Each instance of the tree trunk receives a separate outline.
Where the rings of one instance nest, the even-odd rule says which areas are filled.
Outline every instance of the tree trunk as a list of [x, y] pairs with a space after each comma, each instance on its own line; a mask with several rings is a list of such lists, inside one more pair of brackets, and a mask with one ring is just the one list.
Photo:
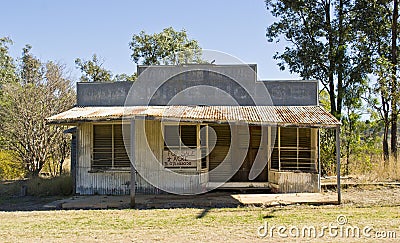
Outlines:
[[331, 112], [335, 117], [339, 119], [341, 114], [337, 111], [336, 100], [335, 88], [334, 75], [335, 64], [334, 47], [334, 42], [331, 23], [331, 13], [330, 4], [326, 4], [325, 9], [325, 17], [326, 25], [327, 31], [326, 29], [329, 48], [328, 55], [329, 64], [328, 69], [328, 78], [329, 90], [330, 102]]
[[391, 119], [391, 152], [393, 157], [396, 162], [397, 160], [397, 131], [398, 111], [398, 107], [397, 109], [398, 104], [397, 69], [397, 39], [398, 35], [397, 31], [398, 11], [398, 0], [393, 0], [393, 14], [391, 30], [392, 34], [391, 57], [392, 70], [391, 77], [392, 75], [391, 96], [392, 96], [391, 103], [392, 114]]
[[59, 175], [61, 176], [62, 175], [63, 167], [64, 159], [60, 161], [59, 166], [60, 164], [59, 169]]
[[349, 171], [350, 161], [349, 156], [350, 158], [350, 140], [348, 140], [346, 144], [346, 160], [345, 175], [349, 175]]
[[40, 170], [39, 169], [35, 169], [30, 171], [29, 171], [27, 176], [30, 178], [39, 177]]
[[383, 149], [383, 154], [384, 158], [385, 166], [387, 166], [389, 162], [389, 154], [388, 137], [388, 125], [385, 124], [384, 129], [383, 139], [382, 143]]
[[345, 91], [343, 85], [343, 74], [344, 70], [343, 65], [345, 53], [344, 54], [345, 49], [344, 44], [344, 31], [343, 20], [344, 16], [343, 9], [343, 0], [339, 0], [338, 17], [338, 34], [339, 32], [338, 38], [337, 57], [335, 57], [335, 59], [338, 65], [337, 70], [337, 103], [336, 107], [337, 111], [336, 111], [338, 115], [340, 115], [342, 111], [342, 106], [344, 94]]
[[382, 113], [384, 125], [383, 138], [382, 144], [383, 146], [383, 151], [385, 166], [387, 166], [389, 162], [389, 153], [388, 138], [390, 122], [389, 117], [389, 102], [384, 98], [384, 94], [382, 92], [381, 96], [382, 108], [383, 115]]
[[340, 118], [337, 113], [336, 106], [336, 99], [335, 88], [333, 78], [333, 73], [331, 74], [329, 78], [329, 89], [330, 105], [330, 109], [331, 109], [330, 113], [334, 115], [336, 118]]

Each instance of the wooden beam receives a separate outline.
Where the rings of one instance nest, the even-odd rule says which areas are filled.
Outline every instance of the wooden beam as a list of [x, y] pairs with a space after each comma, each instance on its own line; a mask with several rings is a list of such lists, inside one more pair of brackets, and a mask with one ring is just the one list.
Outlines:
[[337, 188], [338, 204], [341, 204], [341, 191], [340, 174], [340, 126], [337, 126], [336, 129], [336, 152], [337, 170]]
[[133, 208], [135, 207], [135, 202], [136, 178], [135, 159], [136, 161], [135, 152], [135, 119], [132, 119], [130, 125], [130, 143], [131, 141], [130, 147], [131, 145], [130, 149], [131, 157], [130, 155], [131, 167], [130, 165], [131, 170], [130, 193], [130, 207]]

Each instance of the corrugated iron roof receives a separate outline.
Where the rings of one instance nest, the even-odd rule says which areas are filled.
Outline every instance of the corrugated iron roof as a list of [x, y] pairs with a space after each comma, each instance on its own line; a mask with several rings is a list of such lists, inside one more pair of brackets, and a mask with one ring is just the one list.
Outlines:
[[186, 121], [219, 123], [234, 122], [243, 122], [251, 124], [260, 124], [285, 126], [322, 127], [335, 127], [341, 123], [332, 115], [319, 106], [131, 106], [129, 107], [76, 107], [62, 113], [47, 118], [47, 122], [51, 124], [73, 124], [86, 121], [103, 121], [120, 120], [124, 118], [130, 118], [139, 116], [143, 116], [149, 119], [161, 119], [177, 121]]

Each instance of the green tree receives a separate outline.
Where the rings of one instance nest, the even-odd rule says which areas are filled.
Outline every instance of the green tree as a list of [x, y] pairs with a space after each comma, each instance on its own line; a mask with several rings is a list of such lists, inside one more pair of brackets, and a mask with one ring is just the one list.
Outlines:
[[81, 70], [82, 75], [80, 78], [81, 82], [108, 82], [112, 81], [112, 75], [111, 71], [107, 70], [106, 69], [102, 67], [104, 63], [104, 60], [99, 59], [96, 54], [93, 54], [92, 59], [90, 60], [82, 60], [78, 57], [75, 61], [76, 67]]
[[41, 63], [39, 59], [35, 58], [30, 52], [33, 46], [27, 45], [23, 48], [22, 59], [22, 61], [20, 71], [20, 82], [24, 84], [33, 84], [37, 82], [42, 79], [42, 77], [44, 74], [44, 68]]
[[399, 95], [399, 91], [397, 74], [398, 66], [397, 68], [398, 62], [398, 48], [397, 41], [399, 37], [398, 32], [398, 0], [393, 0], [393, 10], [392, 10], [390, 30], [391, 36], [390, 58], [391, 64], [391, 84], [390, 82], [391, 89], [390, 89], [392, 97], [391, 104], [392, 115], [391, 120], [391, 153], [397, 161], [397, 129], [398, 115]]
[[138, 34], [134, 34], [130, 43], [129, 46], [132, 51], [131, 57], [136, 64], [151, 65], [157, 65], [162, 64], [169, 65], [173, 65], [189, 63], [201, 63], [205, 62], [201, 58], [202, 50], [196, 40], [190, 39], [188, 38], [186, 30], [176, 31], [171, 27], [163, 29], [161, 33], [148, 34], [142, 31]]
[[25, 170], [18, 156], [13, 151], [1, 150], [0, 151], [0, 180], [10, 180], [23, 178], [24, 174], [25, 174]]
[[387, 73], [390, 73], [390, 69], [391, 70], [389, 61], [384, 58], [379, 58], [376, 63], [377, 64], [374, 73], [377, 77], [376, 81], [369, 89], [367, 100], [369, 104], [377, 113], [380, 119], [383, 128], [382, 131], [383, 135], [382, 144], [382, 148], [384, 160], [387, 162], [389, 161], [389, 142], [388, 142], [390, 126], [390, 102], [392, 98], [390, 94], [390, 89], [389, 84], [391, 80]]
[[354, 12], [356, 22], [355, 27], [355, 39], [359, 45], [357, 45], [359, 53], [366, 53], [370, 58], [372, 65], [372, 71], [376, 79], [369, 93], [369, 103], [381, 116], [383, 127], [383, 150], [385, 162], [389, 160], [389, 130], [391, 137], [390, 146], [392, 154], [396, 160], [397, 156], [397, 133], [398, 111], [399, 98], [398, 75], [398, 59], [397, 50], [399, 47], [397, 41], [399, 37], [397, 28], [398, 22], [398, 0], [357, 0], [356, 2], [358, 7]]
[[[64, 66], [53, 62], [43, 63], [30, 53], [30, 45], [23, 49], [23, 54], [21, 61], [18, 82], [5, 84], [2, 88], [3, 92], [2, 101], [0, 104], [0, 117], [4, 117], [1, 126], [1, 131], [6, 141], [6, 146], [17, 154], [29, 176], [37, 176], [46, 162], [53, 159], [62, 164], [68, 151], [59, 146], [69, 146], [65, 141], [66, 137], [63, 133], [63, 127], [47, 126], [45, 118], [70, 108], [74, 104], [74, 100], [75, 95], [71, 80], [67, 77]], [[54, 151], [66, 151], [62, 156]]]
[[122, 73], [123, 74], [118, 74], [114, 76], [113, 80], [114, 82], [123, 81], [128, 81], [132, 82], [136, 80], [137, 76], [135, 72], [133, 75], [129, 75]]
[[349, 89], [352, 92], [346, 92], [344, 98], [344, 115], [342, 119], [342, 144], [344, 149], [344, 153], [346, 158], [345, 170], [345, 174], [349, 174], [350, 170], [351, 158], [351, 154], [356, 151], [362, 137], [363, 132], [362, 127], [363, 121], [361, 121], [362, 112], [366, 110], [363, 107], [363, 100], [359, 98], [365, 95], [368, 86], [367, 83], [367, 79], [363, 79], [359, 82], [354, 82], [350, 84]]
[[[13, 58], [10, 56], [9, 51], [9, 46], [13, 44], [11, 39], [7, 37], [2, 37], [4, 38], [0, 38], [0, 105], [2, 104], [2, 100], [3, 86], [9, 83], [11, 83], [16, 82], [17, 78], [16, 73], [16, 69]], [[4, 148], [5, 139], [1, 133], [0, 134], [0, 148], [1, 150], [3, 146]], [[4, 118], [0, 116], [0, 127], [2, 126]]]
[[352, 32], [352, 10], [354, 7], [354, 1], [338, 0], [337, 1], [325, 0], [318, 1], [312, 0], [265, 0], [266, 7], [276, 19], [278, 20], [268, 27], [266, 35], [269, 42], [278, 41], [283, 37], [288, 43], [283, 52], [274, 54], [274, 58], [281, 61], [278, 64], [283, 71], [287, 66], [291, 72], [298, 73], [303, 79], [318, 79], [322, 84], [324, 89], [329, 93], [330, 103], [330, 112], [337, 117], [341, 117], [346, 92], [350, 92], [349, 88], [354, 83], [358, 83], [364, 79], [370, 70], [368, 57], [352, 51], [355, 32]]
[[126, 81], [130, 81], [132, 82], [136, 80], [136, 74], [129, 75], [122, 73], [123, 74], [118, 74], [113, 77], [112, 72], [103, 68], [104, 61], [95, 54], [94, 53], [91, 60], [83, 60], [78, 57], [75, 61], [76, 67], [81, 71], [82, 75], [79, 80], [82, 82], [107, 82]]
[[0, 38], [0, 92], [1, 90], [1, 86], [4, 84], [12, 82], [16, 80], [14, 60], [13, 59], [9, 54], [9, 45], [13, 44], [12, 43], [12, 40], [6, 37], [2, 37], [4, 38]]

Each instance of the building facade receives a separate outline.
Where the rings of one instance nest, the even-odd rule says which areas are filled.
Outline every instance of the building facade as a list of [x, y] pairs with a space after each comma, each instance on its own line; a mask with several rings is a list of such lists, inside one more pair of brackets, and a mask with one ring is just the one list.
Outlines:
[[223, 187], [247, 188], [252, 187], [269, 188], [276, 192], [320, 192], [319, 129], [337, 128], [341, 123], [318, 105], [318, 81], [257, 81], [256, 65], [182, 65], [178, 66], [139, 66], [137, 82], [93, 83], [77, 83], [77, 105], [72, 109], [48, 118], [48, 123], [75, 126], [75, 148], [73, 152], [75, 193], [80, 195], [101, 194], [116, 195], [138, 193], [155, 194], [165, 192], [184, 194], [196, 194]]

